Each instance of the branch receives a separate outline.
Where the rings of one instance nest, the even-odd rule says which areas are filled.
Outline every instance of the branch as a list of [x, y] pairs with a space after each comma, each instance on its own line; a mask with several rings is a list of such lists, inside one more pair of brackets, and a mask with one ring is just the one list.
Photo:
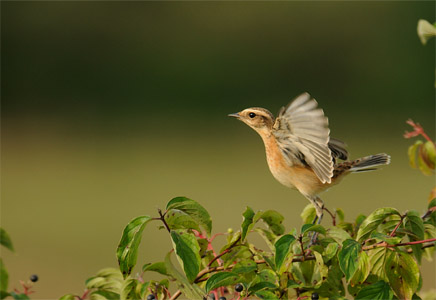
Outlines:
[[[436, 237], [431, 239], [416, 241], [409, 242], [394, 244], [395, 245], [390, 245], [385, 242], [380, 243], [372, 245], [362, 247], [362, 250], [366, 251], [369, 250], [380, 247], [387, 247], [391, 248], [401, 246], [405, 246], [419, 244], [435, 242], [436, 241]], [[430, 245], [433, 245], [434, 247], [434, 244], [429, 244], [429, 245], [424, 245], [422, 248], [432, 247]]]
[[178, 298], [181, 294], [181, 291], [179, 290], [177, 290], [170, 299], [170, 300], [174, 300]]
[[395, 235], [395, 233], [401, 224], [402, 224], [404, 217], [405, 216], [401, 215], [401, 218], [399, 222], [390, 234], [390, 237], [394, 237]]
[[162, 221], [165, 226], [165, 227], [169, 233], [171, 231], [167, 223], [166, 222], [164, 216], [165, 218], [165, 214], [162, 214], [162, 213], [161, 209], [158, 209], [158, 214], [159, 212], [160, 218], [158, 218]]
[[406, 121], [406, 123], [413, 127], [413, 131], [411, 132], [406, 131], [404, 135], [405, 138], [410, 138], [415, 137], [419, 135], [422, 135], [426, 140], [431, 142], [434, 143], [430, 138], [425, 132], [423, 128], [419, 123], [416, 123], [412, 120], [410, 119]]

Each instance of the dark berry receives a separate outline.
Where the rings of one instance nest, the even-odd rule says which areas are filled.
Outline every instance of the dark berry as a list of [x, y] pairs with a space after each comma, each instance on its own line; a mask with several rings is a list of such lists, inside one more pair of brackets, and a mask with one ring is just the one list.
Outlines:
[[243, 285], [238, 283], [238, 284], [235, 285], [235, 290], [238, 292], [242, 292], [243, 290]]
[[313, 300], [318, 300], [319, 298], [319, 297], [318, 293], [312, 293], [311, 298]]
[[154, 300], [155, 298], [156, 297], [152, 294], [150, 294], [147, 296], [147, 300]]
[[35, 282], [39, 281], [38, 280], [38, 276], [35, 274], [30, 276], [30, 281]]
[[226, 300], [226, 297], [222, 296], [218, 299], [221, 300]]

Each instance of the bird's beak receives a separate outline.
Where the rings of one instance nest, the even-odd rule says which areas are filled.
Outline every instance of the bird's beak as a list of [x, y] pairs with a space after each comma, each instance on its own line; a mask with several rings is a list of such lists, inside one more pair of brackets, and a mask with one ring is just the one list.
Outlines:
[[233, 114], [228, 114], [229, 118], [230, 117], [240, 118], [240, 117], [239, 113], [231, 113]]

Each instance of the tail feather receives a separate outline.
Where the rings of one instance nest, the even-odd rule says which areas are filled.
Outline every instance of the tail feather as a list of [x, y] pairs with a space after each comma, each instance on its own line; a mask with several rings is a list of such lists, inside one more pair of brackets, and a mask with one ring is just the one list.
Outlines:
[[390, 163], [390, 156], [384, 153], [382, 153], [378, 154], [372, 155], [355, 160], [352, 162], [352, 166], [350, 169], [351, 172], [359, 172], [376, 170], [378, 166], [387, 165]]

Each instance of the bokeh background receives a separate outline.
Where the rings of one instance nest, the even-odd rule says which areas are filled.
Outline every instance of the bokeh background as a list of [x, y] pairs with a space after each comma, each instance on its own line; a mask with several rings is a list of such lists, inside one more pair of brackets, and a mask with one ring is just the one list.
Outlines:
[[[103, 267], [116, 266], [115, 251], [125, 225], [134, 217], [145, 214], [157, 215], [156, 210], [173, 197], [183, 195], [200, 201], [212, 214], [215, 233], [240, 226], [241, 214], [248, 204], [256, 210], [274, 209], [284, 213], [286, 229], [300, 226], [300, 213], [308, 202], [299, 193], [281, 186], [269, 173], [261, 140], [254, 131], [226, 115], [251, 106], [265, 107], [275, 112], [301, 92], [308, 91], [316, 98], [330, 120], [332, 135], [347, 142], [352, 158], [382, 152], [392, 155], [392, 164], [380, 171], [353, 175], [322, 196], [328, 207], [344, 209], [349, 220], [384, 206], [424, 211], [434, 179], [408, 167], [407, 148], [412, 141], [402, 138], [408, 117], [420, 122], [432, 137], [435, 133], [435, 40], [423, 47], [416, 34], [417, 19], [435, 20], [435, 2], [430, 2], [88, 2], [1, 2], [2, 150], [1, 224], [10, 234], [16, 247], [16, 255], [3, 250], [1, 255], [10, 273], [10, 287], [19, 287], [18, 281], [36, 272], [40, 278], [33, 299], [52, 299], [67, 293], [82, 293], [85, 280]], [[138, 264], [159, 261], [171, 246], [166, 233], [151, 226], [145, 232]], [[423, 263], [424, 289], [435, 288], [435, 261]]]

